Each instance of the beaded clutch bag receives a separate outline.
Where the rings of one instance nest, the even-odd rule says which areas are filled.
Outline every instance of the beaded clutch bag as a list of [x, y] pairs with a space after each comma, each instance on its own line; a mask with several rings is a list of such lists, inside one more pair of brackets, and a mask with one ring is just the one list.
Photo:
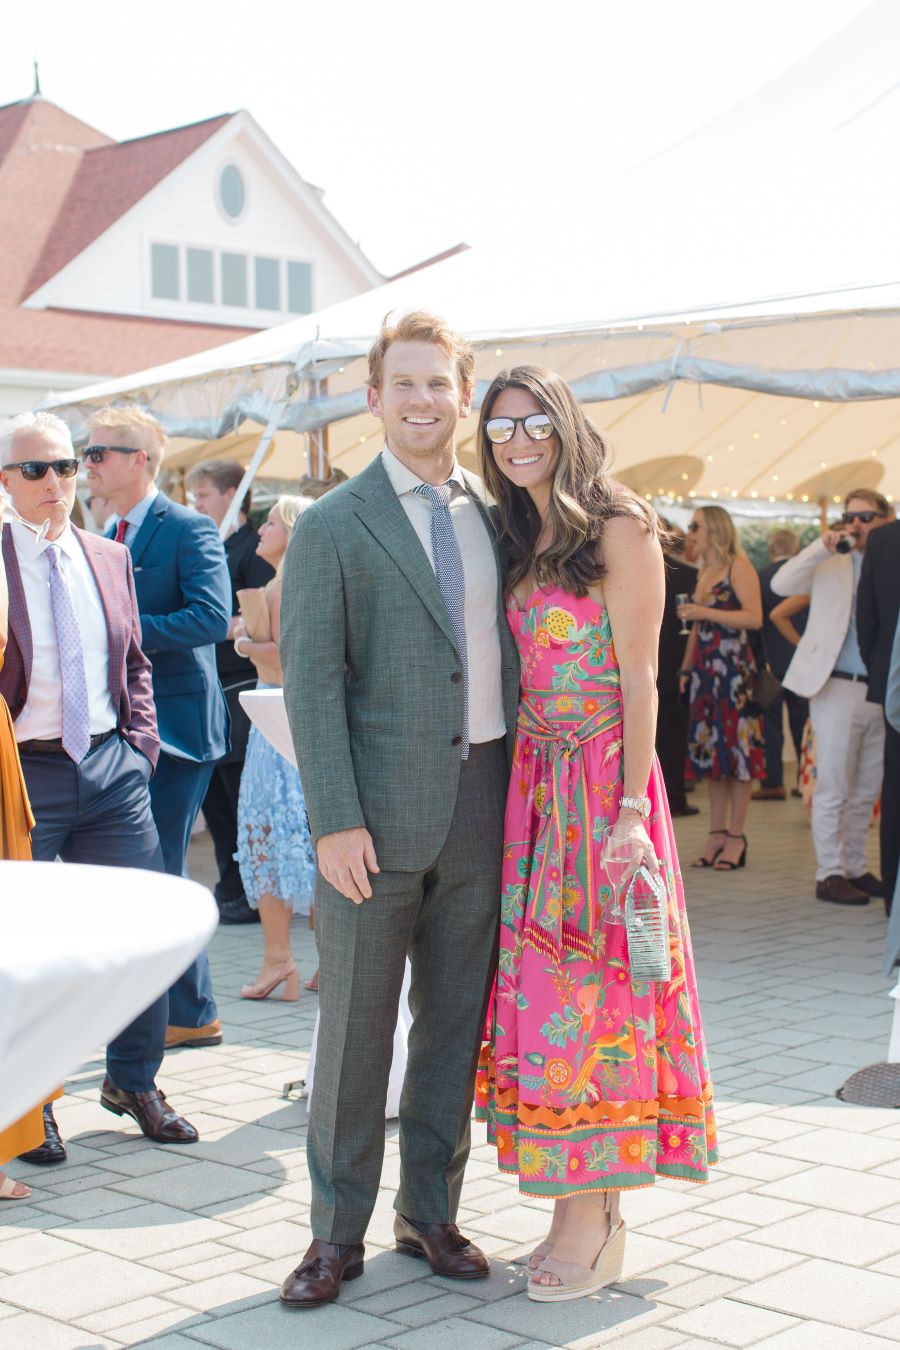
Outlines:
[[671, 978], [671, 962], [669, 944], [668, 904], [664, 882], [661, 876], [653, 876], [644, 865], [638, 867], [630, 881], [625, 899], [625, 923], [632, 979], [665, 982]]

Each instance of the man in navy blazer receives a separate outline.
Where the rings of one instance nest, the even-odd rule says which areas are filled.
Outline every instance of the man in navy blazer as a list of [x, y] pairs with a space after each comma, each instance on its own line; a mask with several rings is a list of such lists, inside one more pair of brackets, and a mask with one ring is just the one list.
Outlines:
[[[159, 765], [151, 786], [152, 807], [168, 874], [185, 875], [189, 838], [217, 760], [228, 751], [229, 718], [216, 667], [215, 644], [227, 636], [231, 615], [231, 590], [223, 545], [213, 522], [168, 499], [155, 484], [165, 449], [165, 432], [154, 418], [136, 406], [106, 407], [91, 417], [84, 456], [92, 489], [108, 499], [116, 509], [109, 535], [130, 548], [145, 651], [150, 660], [160, 739]], [[220, 1044], [222, 1035], [213, 994], [208, 959], [204, 952], [170, 990], [167, 1046]]]
[[[162, 852], [151, 809], [148, 781], [158, 759], [159, 745], [148, 661], [141, 649], [141, 632], [128, 552], [116, 544], [72, 527], [69, 520], [75, 497], [77, 463], [67, 425], [52, 414], [42, 413], [16, 416], [0, 435], [0, 481], [12, 499], [17, 518], [2, 533], [2, 561], [9, 589], [9, 640], [0, 679], [0, 690], [9, 704], [35, 822], [31, 845], [35, 859], [163, 870]], [[145, 1135], [159, 1144], [196, 1142], [197, 1130], [172, 1110], [154, 1084], [164, 1053], [168, 1001], [165, 993], [107, 1045], [107, 1074], [101, 1089], [101, 1103], [116, 1115], [132, 1115]], [[22, 1157], [30, 1163], [53, 1164], [66, 1157], [50, 1105], [44, 1107], [45, 1142]]]

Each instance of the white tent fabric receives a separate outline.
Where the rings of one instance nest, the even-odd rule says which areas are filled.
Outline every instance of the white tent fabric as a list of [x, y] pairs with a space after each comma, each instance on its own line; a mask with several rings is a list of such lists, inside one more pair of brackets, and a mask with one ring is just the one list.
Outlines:
[[[553, 215], [552, 168], [546, 167], [546, 199], [530, 209], [498, 192], [498, 214], [517, 243], [464, 253], [319, 313], [178, 362], [68, 395], [53, 405], [77, 425], [89, 409], [111, 399], [135, 398], [149, 406], [177, 438], [172, 463], [196, 458], [198, 444], [251, 431], [283, 403], [276, 444], [263, 473], [293, 475], [304, 470], [297, 434], [328, 427], [332, 461], [354, 473], [381, 444], [378, 428], [365, 412], [363, 355], [387, 310], [424, 306], [442, 314], [476, 343], [481, 386], [501, 367], [521, 360], [551, 366], [571, 381], [613, 442], [617, 472], [644, 492], [702, 496], [819, 497], [865, 484], [900, 494], [900, 270], [896, 240], [900, 183], [890, 169], [900, 127], [900, 4], [879, 0], [831, 41], [706, 128], [610, 184], [587, 193], [574, 219], [559, 221]], [[220, 455], [229, 442], [202, 449]]]

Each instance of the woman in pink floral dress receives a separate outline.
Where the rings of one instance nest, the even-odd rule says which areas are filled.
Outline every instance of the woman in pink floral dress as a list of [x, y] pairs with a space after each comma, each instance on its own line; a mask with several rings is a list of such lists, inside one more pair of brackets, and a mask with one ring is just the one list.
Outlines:
[[[498, 503], [508, 563], [507, 616], [520, 648], [522, 684], [514, 763], [506, 816], [499, 966], [490, 1042], [483, 1051], [476, 1100], [504, 1171], [517, 1174], [523, 1194], [556, 1198], [550, 1234], [530, 1258], [529, 1296], [543, 1302], [582, 1297], [621, 1275], [625, 1230], [617, 1205], [620, 1191], [652, 1184], [658, 1175], [702, 1182], [716, 1156], [712, 1099], [680, 871], [662, 776], [654, 754], [656, 653], [664, 598], [663, 560], [655, 517], [645, 503], [606, 475], [604, 442], [562, 379], [525, 365], [497, 375], [483, 402], [479, 440], [484, 480]], [[671, 978], [664, 984], [632, 979], [626, 930], [617, 917], [604, 861], [623, 858], [626, 878], [641, 864], [662, 877], [668, 899]]]

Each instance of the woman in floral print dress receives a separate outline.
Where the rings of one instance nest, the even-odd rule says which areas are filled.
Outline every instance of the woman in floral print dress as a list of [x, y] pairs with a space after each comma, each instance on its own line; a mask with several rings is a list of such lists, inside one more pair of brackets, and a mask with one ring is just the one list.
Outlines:
[[[620, 1191], [652, 1184], [658, 1175], [703, 1182], [716, 1153], [712, 1100], [680, 871], [662, 777], [654, 752], [656, 656], [664, 593], [663, 562], [655, 516], [644, 503], [605, 474], [606, 446], [563, 381], [548, 371], [521, 366], [497, 375], [483, 402], [479, 440], [484, 480], [498, 503], [508, 563], [507, 615], [520, 651], [522, 692], [506, 821], [499, 964], [490, 1041], [483, 1050], [476, 1101], [503, 1170], [517, 1175], [522, 1193], [556, 1199], [550, 1233], [530, 1259], [529, 1296], [544, 1302], [584, 1296], [620, 1277], [625, 1233], [617, 1208]], [[672, 969], [670, 982], [655, 984], [631, 978], [626, 930], [616, 916], [604, 859], [627, 857], [626, 877], [641, 863], [661, 875], [667, 891]]]

